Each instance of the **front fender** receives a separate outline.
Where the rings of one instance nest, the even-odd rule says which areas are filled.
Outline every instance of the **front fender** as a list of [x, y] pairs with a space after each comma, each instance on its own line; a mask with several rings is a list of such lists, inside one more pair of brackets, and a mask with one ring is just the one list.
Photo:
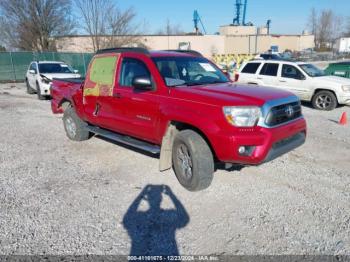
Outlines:
[[187, 103], [189, 102], [177, 105], [173, 105], [172, 106], [170, 102], [167, 106], [161, 108], [162, 118], [160, 121], [161, 122], [159, 130], [159, 137], [163, 137], [165, 134], [167, 129], [171, 122], [176, 122], [185, 124], [199, 130], [205, 137], [216, 154], [219, 152], [216, 150], [217, 146], [223, 141], [218, 141], [218, 135], [224, 126], [228, 125], [224, 117], [223, 113], [222, 108], [218, 106], [208, 105], [203, 105], [199, 106], [195, 102]]

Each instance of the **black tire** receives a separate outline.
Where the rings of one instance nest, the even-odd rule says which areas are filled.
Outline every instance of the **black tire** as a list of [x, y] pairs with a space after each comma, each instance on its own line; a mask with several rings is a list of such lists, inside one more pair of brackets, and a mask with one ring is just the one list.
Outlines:
[[312, 100], [312, 104], [314, 108], [320, 110], [329, 111], [334, 110], [337, 106], [338, 104], [337, 99], [333, 92], [329, 91], [319, 91], [314, 95]]
[[28, 94], [34, 94], [35, 92], [30, 86], [27, 78], [26, 80], [26, 90]]
[[46, 97], [43, 95], [41, 95], [40, 88], [38, 83], [36, 83], [36, 92], [39, 100], [46, 100]]
[[[174, 172], [180, 184], [190, 191], [198, 191], [209, 187], [213, 179], [214, 167], [214, 162], [213, 155], [209, 146], [202, 136], [191, 130], [183, 130], [177, 134], [174, 140], [172, 152], [172, 157]], [[186, 161], [191, 170], [185, 167], [186, 165]], [[187, 155], [186, 160], [183, 160], [186, 153]], [[185, 151], [186, 148], [187, 153]]]
[[63, 118], [63, 122], [67, 137], [72, 140], [75, 141], [82, 141], [87, 140], [91, 137], [89, 132], [87, 128], [87, 124], [78, 117], [73, 107], [68, 107], [64, 112]]

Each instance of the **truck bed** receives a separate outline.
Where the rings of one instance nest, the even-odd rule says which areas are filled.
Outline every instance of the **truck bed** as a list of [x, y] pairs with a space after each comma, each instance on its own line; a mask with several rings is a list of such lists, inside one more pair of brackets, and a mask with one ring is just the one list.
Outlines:
[[72, 96], [72, 94], [76, 92], [77, 90], [81, 88], [81, 87], [84, 82], [84, 78], [70, 78], [62, 79], [54, 78], [52, 83], [51, 90], [51, 95], [52, 99], [51, 102], [51, 106], [53, 113], [58, 114], [64, 113], [63, 112], [63, 108], [61, 108], [61, 103], [66, 99], [70, 100]]

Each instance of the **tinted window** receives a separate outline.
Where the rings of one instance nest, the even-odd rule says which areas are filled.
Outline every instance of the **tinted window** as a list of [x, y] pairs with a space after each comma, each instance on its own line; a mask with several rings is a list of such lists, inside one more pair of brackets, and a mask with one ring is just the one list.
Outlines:
[[260, 72], [260, 75], [275, 76], [277, 76], [278, 68], [279, 64], [273, 63], [265, 63]]
[[261, 63], [247, 63], [245, 67], [243, 68], [242, 73], [255, 74]]
[[34, 70], [36, 74], [37, 72], [37, 68], [35, 63], [32, 63], [30, 66], [30, 70]]
[[151, 58], [155, 63], [167, 86], [191, 86], [207, 84], [224, 83], [229, 81], [228, 79], [216, 66], [206, 59], [202, 57], [182, 56], [177, 57], [157, 57]]
[[53, 63], [40, 63], [39, 66], [39, 72], [42, 73], [73, 73], [73, 69], [69, 67], [69, 66], [65, 64]]
[[119, 82], [121, 86], [126, 86], [130, 87], [132, 86], [132, 82], [135, 77], [146, 77], [151, 78], [150, 72], [149, 71], [146, 66], [142, 61], [136, 59], [128, 58], [124, 58], [123, 61], [121, 71], [120, 81]]
[[286, 78], [301, 79], [303, 76], [301, 72], [295, 67], [291, 65], [284, 64], [282, 67], [282, 72], [281, 76]]

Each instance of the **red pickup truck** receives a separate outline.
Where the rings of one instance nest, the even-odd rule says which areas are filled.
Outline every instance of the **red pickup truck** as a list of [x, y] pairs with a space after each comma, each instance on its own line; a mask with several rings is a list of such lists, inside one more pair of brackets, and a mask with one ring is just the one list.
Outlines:
[[214, 64], [195, 51], [152, 51], [136, 48], [117, 48], [97, 51], [90, 64], [85, 79], [55, 79], [51, 88], [52, 102], [52, 112], [57, 113], [64, 113], [63, 118], [64, 127], [68, 137], [72, 140], [79, 141], [87, 140], [94, 134], [155, 154], [160, 154], [160, 171], [166, 170], [173, 167], [176, 177], [185, 188], [191, 191], [206, 189], [211, 184], [216, 163], [255, 165], [269, 161], [303, 144], [306, 136], [306, 123], [302, 115], [300, 100], [291, 93], [277, 89], [248, 85], [236, 85]]

